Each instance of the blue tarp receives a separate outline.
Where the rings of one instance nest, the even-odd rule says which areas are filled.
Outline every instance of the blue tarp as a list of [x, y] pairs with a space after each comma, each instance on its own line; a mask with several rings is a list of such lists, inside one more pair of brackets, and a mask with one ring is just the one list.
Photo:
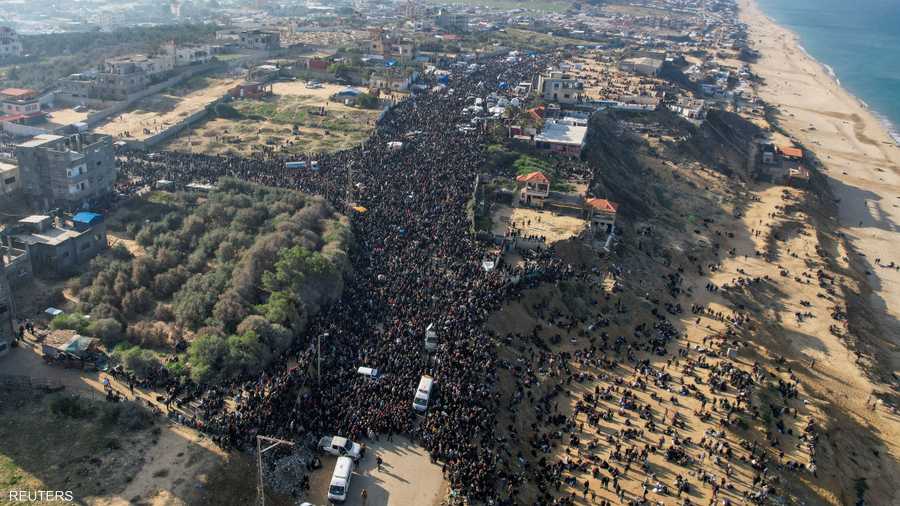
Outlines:
[[437, 81], [442, 84], [446, 84], [445, 85], [449, 84], [449, 76], [444, 75], [439, 77], [438, 77]]
[[81, 223], [89, 225], [93, 225], [102, 221], [103, 217], [101, 214], [90, 212], [79, 212], [73, 216], [72, 220], [76, 223]]

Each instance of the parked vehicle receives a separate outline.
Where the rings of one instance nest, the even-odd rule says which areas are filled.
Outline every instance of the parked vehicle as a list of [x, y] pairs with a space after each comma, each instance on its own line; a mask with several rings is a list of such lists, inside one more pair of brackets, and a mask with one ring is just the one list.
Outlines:
[[428, 406], [432, 391], [434, 382], [433, 377], [424, 374], [421, 378], [414, 397], [413, 408], [418, 411], [423, 412], [427, 411]]
[[362, 448], [360, 444], [354, 442], [344, 437], [336, 436], [324, 436], [319, 441], [318, 448], [326, 452], [336, 456], [342, 457], [346, 456], [351, 458], [355, 461], [361, 457]]
[[335, 465], [331, 480], [327, 497], [330, 501], [341, 502], [345, 501], [348, 495], [352, 476], [353, 462], [349, 457], [339, 457]]

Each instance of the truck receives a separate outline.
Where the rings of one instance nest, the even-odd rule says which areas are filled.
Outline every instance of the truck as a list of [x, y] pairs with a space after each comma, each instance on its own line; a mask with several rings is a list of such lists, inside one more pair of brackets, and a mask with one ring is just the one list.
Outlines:
[[319, 439], [318, 448], [323, 451], [339, 457], [348, 457], [355, 461], [359, 460], [361, 457], [362, 446], [344, 437], [336, 436], [325, 436]]

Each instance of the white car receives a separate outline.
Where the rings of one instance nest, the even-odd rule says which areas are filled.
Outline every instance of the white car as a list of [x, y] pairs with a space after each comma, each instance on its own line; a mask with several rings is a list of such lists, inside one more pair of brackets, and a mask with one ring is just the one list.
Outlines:
[[321, 438], [318, 445], [321, 450], [336, 456], [346, 456], [356, 461], [361, 457], [362, 448], [360, 444], [351, 441], [345, 437], [335, 436], [326, 436]]

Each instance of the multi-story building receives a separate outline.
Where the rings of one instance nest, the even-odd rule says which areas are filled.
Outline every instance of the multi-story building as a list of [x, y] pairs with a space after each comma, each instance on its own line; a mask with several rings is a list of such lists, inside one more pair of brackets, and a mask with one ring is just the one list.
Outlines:
[[71, 98], [87, 98], [107, 100], [127, 100], [130, 95], [140, 92], [153, 83], [161, 81], [170, 76], [176, 67], [207, 62], [212, 59], [215, 48], [209, 45], [193, 46], [179, 48], [171, 41], [163, 45], [159, 53], [149, 56], [140, 54], [108, 59], [98, 66], [95, 70], [71, 75], [58, 81], [60, 93]]
[[27, 252], [34, 273], [40, 276], [50, 276], [65, 275], [85, 265], [93, 258], [108, 248], [106, 225], [101, 215], [89, 212], [80, 212], [68, 220], [55, 219], [51, 216], [39, 215], [28, 216], [13, 226], [11, 231], [4, 232], [11, 238], [11, 245], [15, 250]]
[[584, 87], [583, 82], [575, 77], [560, 70], [550, 70], [537, 76], [537, 82], [534, 88], [536, 94], [546, 101], [550, 101], [557, 102], [561, 104], [574, 104], [581, 101]]
[[2, 111], [4, 115], [17, 114], [29, 115], [30, 114], [39, 113], [41, 109], [40, 95], [36, 90], [17, 88], [7, 88], [0, 90], [0, 105], [2, 105]]
[[240, 46], [248, 49], [267, 50], [274, 50], [280, 48], [280, 35], [278, 32], [258, 30], [247, 30], [239, 33]]
[[22, 45], [17, 32], [12, 28], [4, 26], [0, 26], [0, 60], [20, 57], [22, 54]]
[[435, 18], [434, 23], [436, 26], [446, 31], [453, 33], [464, 33], [468, 31], [468, 27], [469, 19], [467, 15], [462, 13], [457, 13], [451, 12], [445, 9], [441, 9]]
[[608, 234], [612, 232], [615, 224], [618, 208], [618, 204], [605, 199], [593, 198], [588, 198], [585, 202], [585, 211], [592, 230], [596, 235]]
[[410, 40], [388, 34], [381, 28], [369, 28], [370, 38], [368, 44], [367, 51], [371, 54], [384, 56], [386, 58], [397, 58], [404, 61], [409, 60], [415, 57], [415, 44]]
[[111, 193], [116, 174], [116, 170], [112, 139], [109, 135], [89, 133], [78, 133], [67, 136], [47, 134], [39, 135], [16, 146], [15, 153], [18, 160], [22, 191], [35, 208], [48, 209], [59, 207], [70, 209], [79, 207], [104, 198]]
[[20, 188], [19, 168], [15, 164], [0, 161], [0, 199], [10, 194], [17, 192]]
[[522, 186], [519, 190], [519, 204], [524, 205], [543, 208], [545, 199], [549, 198], [550, 186], [550, 181], [542, 172], [536, 171], [528, 174], [517, 176], [516, 183]]

